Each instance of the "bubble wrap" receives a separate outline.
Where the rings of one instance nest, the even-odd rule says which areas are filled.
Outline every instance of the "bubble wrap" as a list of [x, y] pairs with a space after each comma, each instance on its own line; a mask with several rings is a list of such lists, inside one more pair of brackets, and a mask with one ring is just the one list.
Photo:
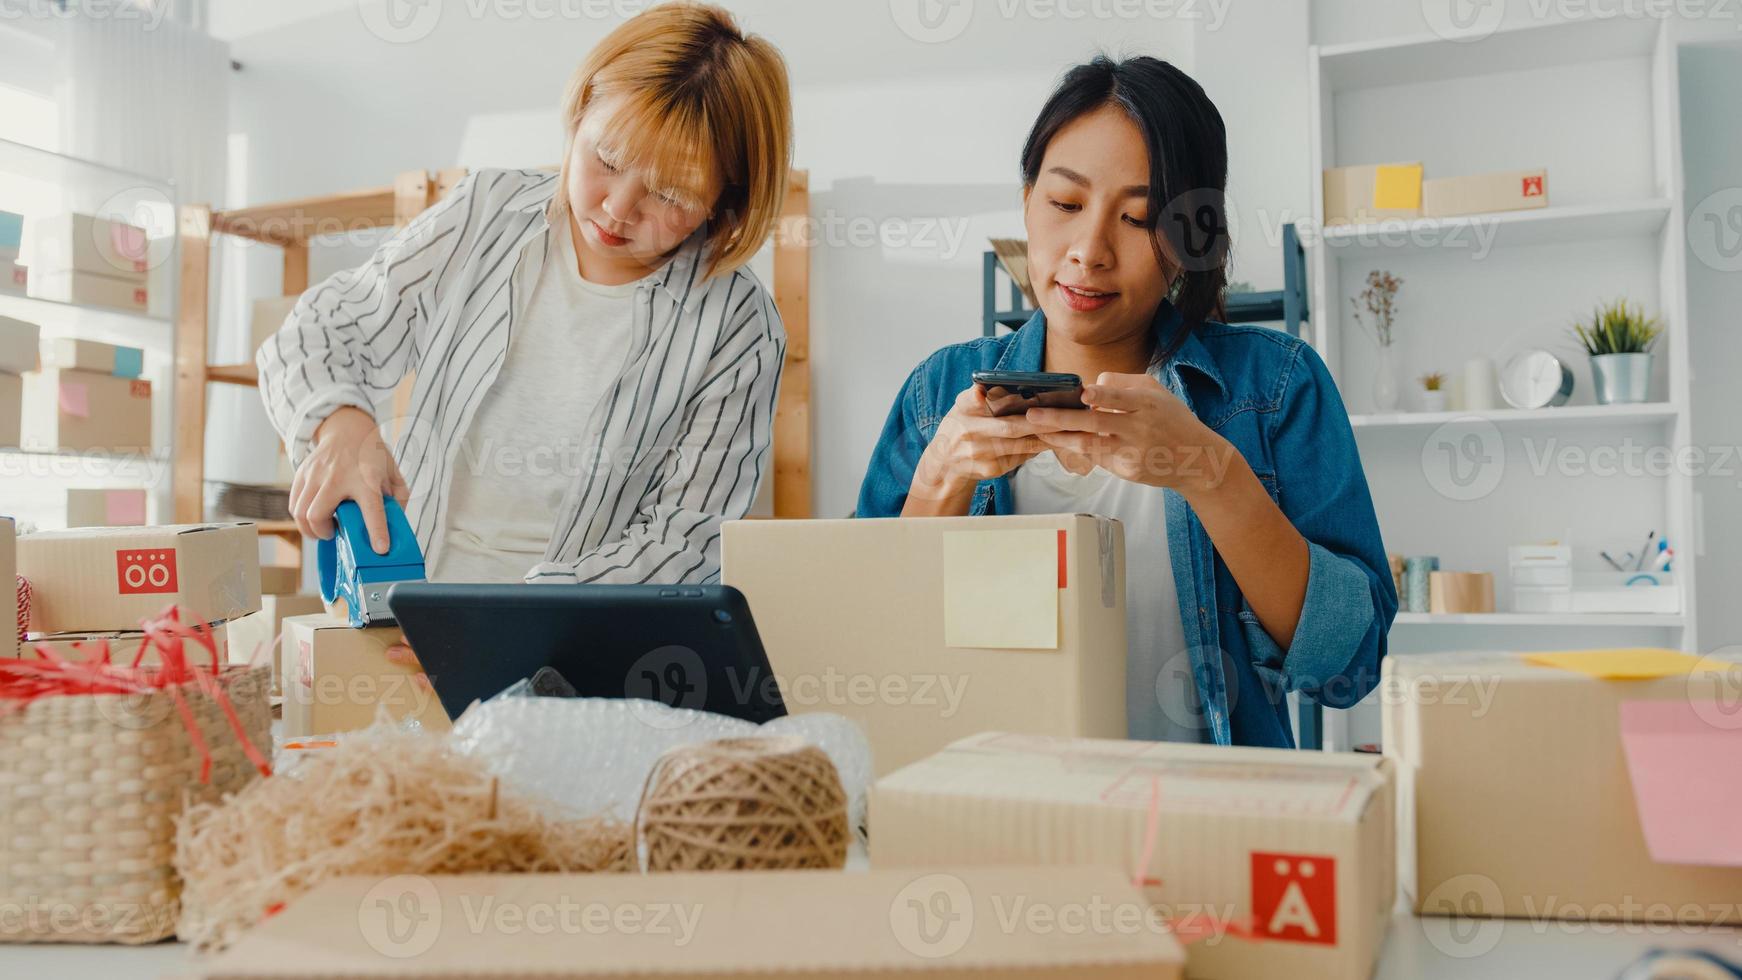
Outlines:
[[826, 752], [839, 772], [849, 799], [849, 817], [854, 828], [862, 827], [873, 761], [867, 739], [855, 723], [838, 715], [819, 713], [786, 716], [760, 726], [739, 719], [637, 699], [553, 698], [504, 696], [473, 706], [454, 725], [450, 742], [460, 750], [478, 756], [512, 791], [541, 799], [576, 817], [608, 815], [630, 822], [653, 764], [669, 749], [723, 738], [762, 735], [796, 735]]

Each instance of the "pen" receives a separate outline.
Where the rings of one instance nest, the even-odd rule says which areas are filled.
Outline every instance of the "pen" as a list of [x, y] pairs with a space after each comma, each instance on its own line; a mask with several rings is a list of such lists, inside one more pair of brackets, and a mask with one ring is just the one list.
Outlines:
[[1648, 535], [1635, 563], [1634, 570], [1643, 570], [1644, 568], [1646, 559], [1651, 552], [1652, 546], [1656, 539], [1657, 532], [1653, 529]]
[[1606, 551], [1599, 551], [1600, 557], [1606, 562], [1615, 570], [1622, 573], [1626, 570]]

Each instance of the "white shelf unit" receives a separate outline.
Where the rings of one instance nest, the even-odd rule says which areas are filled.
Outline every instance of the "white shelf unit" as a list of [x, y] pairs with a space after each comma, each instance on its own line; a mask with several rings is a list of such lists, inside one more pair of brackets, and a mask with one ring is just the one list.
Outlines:
[[65, 526], [65, 490], [72, 488], [145, 488], [148, 497], [147, 520], [167, 521], [172, 510], [170, 460], [174, 418], [173, 387], [176, 244], [175, 234], [176, 189], [172, 181], [142, 175], [0, 139], [0, 209], [33, 217], [67, 211], [122, 218], [145, 225], [150, 236], [149, 311], [141, 313], [0, 292], [0, 315], [38, 324], [43, 338], [71, 337], [139, 348], [145, 351], [142, 376], [152, 383], [152, 454], [81, 453], [0, 447], [0, 513], [44, 529]]
[[[1437, 554], [1444, 569], [1493, 572], [1498, 613], [1476, 615], [1401, 614], [1390, 637], [1393, 654], [1445, 649], [1564, 649], [1620, 643], [1697, 649], [1692, 478], [1667, 460], [1689, 443], [1686, 274], [1676, 55], [1672, 25], [1660, 19], [1609, 18], [1545, 24], [1459, 41], [1426, 35], [1310, 49], [1313, 215], [1322, 229], [1324, 168], [1420, 160], [1428, 178], [1546, 167], [1549, 205], [1537, 210], [1328, 228], [1308, 239], [1314, 345], [1333, 372], [1348, 407], [1388, 550], [1405, 555]], [[1510, 609], [1508, 546], [1553, 539], [1573, 546], [1575, 569], [1600, 569], [1599, 550], [1634, 550], [1652, 529], [1674, 546], [1682, 612], [1673, 615], [1517, 614]], [[1531, 347], [1552, 350], [1575, 373], [1570, 404], [1554, 409], [1421, 412], [1414, 377], [1439, 370], [1455, 383], [1469, 358], [1486, 355], [1498, 366]], [[1642, 305], [1666, 326], [1655, 350], [1651, 403], [1626, 406], [1596, 406], [1589, 364], [1569, 328], [1597, 304], [1620, 298]], [[1396, 331], [1401, 411], [1375, 414], [1371, 392], [1377, 347], [1350, 315], [1350, 302], [1375, 268], [1402, 277]], [[1327, 717], [1327, 746], [1346, 747], [1358, 712], [1363, 735], [1376, 730], [1367, 705]], [[1479, 470], [1491, 479], [1465, 486], [1445, 477]]]

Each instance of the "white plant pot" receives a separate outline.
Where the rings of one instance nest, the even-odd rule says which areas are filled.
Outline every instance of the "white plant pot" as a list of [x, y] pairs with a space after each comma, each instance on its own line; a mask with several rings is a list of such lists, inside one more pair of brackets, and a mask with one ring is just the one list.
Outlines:
[[1443, 390], [1422, 390], [1421, 396], [1422, 411], [1431, 413], [1436, 412], [1442, 412], [1447, 410], [1447, 392]]
[[1642, 403], [1648, 400], [1652, 367], [1652, 353], [1638, 353], [1593, 355], [1591, 361], [1596, 400], [1598, 404], [1627, 404]]

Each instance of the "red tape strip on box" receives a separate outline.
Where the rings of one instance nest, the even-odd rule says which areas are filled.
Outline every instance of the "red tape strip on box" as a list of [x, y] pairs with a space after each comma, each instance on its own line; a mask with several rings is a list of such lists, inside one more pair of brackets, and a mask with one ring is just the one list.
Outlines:
[[1058, 533], [1058, 588], [1062, 590], [1066, 589], [1068, 583], [1067, 568], [1067, 531], [1060, 529]]

